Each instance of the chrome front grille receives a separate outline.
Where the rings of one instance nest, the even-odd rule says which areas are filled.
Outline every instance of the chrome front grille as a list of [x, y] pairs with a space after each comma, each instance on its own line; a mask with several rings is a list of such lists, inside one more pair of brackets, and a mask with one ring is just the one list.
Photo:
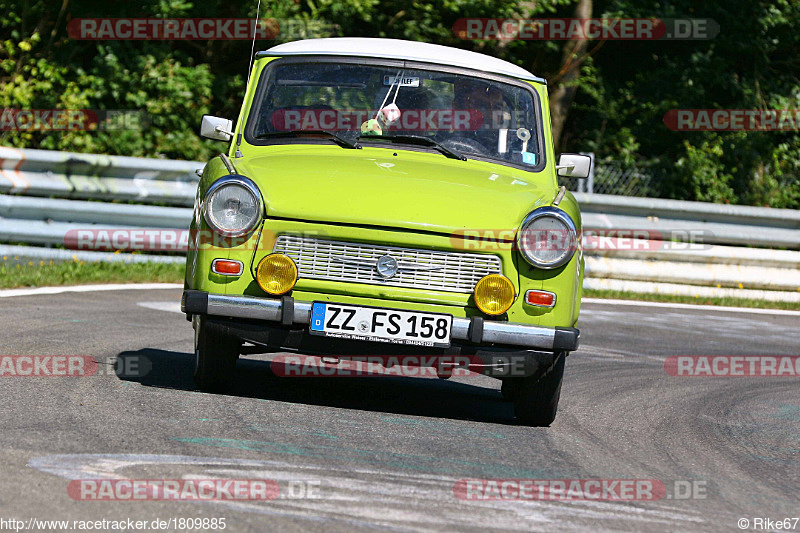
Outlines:
[[[398, 287], [464, 293], [471, 293], [479, 280], [486, 275], [502, 273], [500, 257], [489, 254], [477, 254], [423, 250], [336, 241], [281, 235], [276, 240], [273, 252], [286, 254], [295, 261], [301, 278], [349, 282]], [[376, 267], [379, 258], [389, 255], [396, 260], [398, 266], [397, 273], [389, 279], [380, 276]]]

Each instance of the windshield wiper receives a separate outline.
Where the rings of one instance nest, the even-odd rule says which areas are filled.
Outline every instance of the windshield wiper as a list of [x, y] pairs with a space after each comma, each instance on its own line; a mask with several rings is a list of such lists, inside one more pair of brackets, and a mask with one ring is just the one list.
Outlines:
[[381, 136], [370, 136], [365, 137], [370, 140], [379, 139], [386, 139], [395, 142], [420, 145], [432, 147], [447, 157], [464, 161], [468, 160], [465, 156], [453, 150], [446, 147], [437, 141], [433, 139], [425, 137], [412, 135], [383, 135]]
[[291, 130], [293, 131], [270, 132], [263, 133], [256, 135], [255, 139], [261, 139], [298, 136], [303, 135], [328, 135], [332, 141], [344, 148], [353, 149], [359, 149], [362, 147], [356, 142], [352, 142], [333, 132], [324, 130]]

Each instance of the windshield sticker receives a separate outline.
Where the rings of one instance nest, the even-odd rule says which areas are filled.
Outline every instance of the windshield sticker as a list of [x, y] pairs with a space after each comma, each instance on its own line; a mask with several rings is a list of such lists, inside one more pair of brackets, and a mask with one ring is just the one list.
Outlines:
[[[420, 77], [402, 77], [400, 82], [400, 86], [415, 87], [420, 87]], [[384, 86], [391, 86], [397, 83], [397, 76], [385, 75], [383, 82]]]

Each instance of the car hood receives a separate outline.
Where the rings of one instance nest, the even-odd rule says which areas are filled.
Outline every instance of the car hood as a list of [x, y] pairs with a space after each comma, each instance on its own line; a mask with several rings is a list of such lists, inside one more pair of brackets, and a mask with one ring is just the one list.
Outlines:
[[517, 228], [525, 215], [538, 206], [551, 203], [554, 195], [552, 183], [545, 174], [527, 172], [496, 164], [448, 159], [444, 155], [388, 149], [366, 148], [357, 151], [335, 147], [296, 144], [291, 147], [271, 147], [268, 154], [245, 157], [234, 161], [237, 171], [255, 181], [261, 190], [266, 204], [268, 216], [303, 220], [389, 227], [445, 233], [468, 229], [504, 230]]

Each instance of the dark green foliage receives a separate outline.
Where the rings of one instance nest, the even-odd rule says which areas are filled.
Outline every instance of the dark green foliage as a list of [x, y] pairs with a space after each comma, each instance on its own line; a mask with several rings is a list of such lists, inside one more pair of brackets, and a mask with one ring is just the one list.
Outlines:
[[[653, 194], [684, 199], [800, 208], [800, 143], [796, 132], [674, 132], [664, 126], [663, 115], [670, 109], [716, 108], [729, 109], [800, 109], [800, 2], [794, 0], [716, 0], [699, 3], [693, 0], [594, 0], [594, 17], [712, 18], [721, 26], [718, 37], [706, 41], [591, 42], [586, 56], [579, 58], [581, 73], [560, 146], [566, 151], [594, 151], [598, 159], [637, 168], [656, 177]], [[249, 61], [250, 43], [245, 41], [75, 41], [68, 37], [65, 25], [74, 17], [254, 17], [257, 0], [102, 2], [98, 0], [4, 0], [0, 2], [0, 108], [31, 109], [133, 109], [146, 111], [153, 122], [143, 131], [93, 132], [0, 132], [0, 145], [166, 158], [205, 159], [222, 145], [200, 139], [197, 133], [200, 117], [206, 113], [235, 118], [238, 114]], [[267, 0], [262, 3], [261, 16], [304, 23], [306, 36], [374, 36], [419, 40], [466, 48], [502, 57], [551, 80], [554, 88], [562, 76], [564, 41], [463, 41], [451, 31], [456, 19], [468, 17], [572, 17], [577, 0], [546, 0], [534, 3], [515, 0], [388, 0]], [[256, 42], [257, 49], [304, 36], [281, 34], [277, 40]]]

